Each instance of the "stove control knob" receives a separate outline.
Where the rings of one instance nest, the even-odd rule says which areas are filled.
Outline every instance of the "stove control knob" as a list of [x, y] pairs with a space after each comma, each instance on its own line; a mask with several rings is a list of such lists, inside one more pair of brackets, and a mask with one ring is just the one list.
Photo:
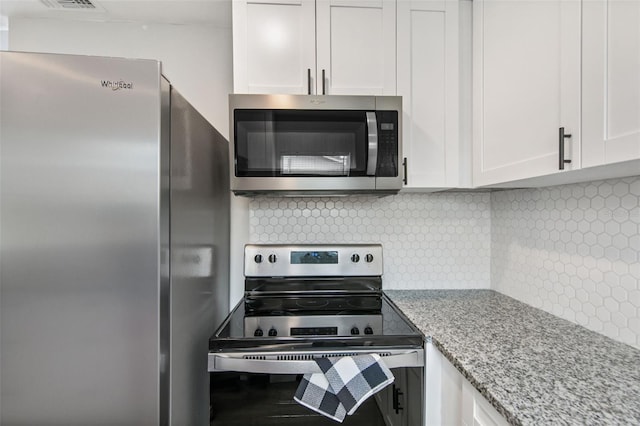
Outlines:
[[372, 254], [366, 254], [365, 256], [365, 260], [368, 264], [369, 263], [373, 262], [374, 258]]
[[271, 328], [268, 332], [268, 334], [270, 337], [274, 337], [277, 336], [277, 330], [275, 328]]
[[364, 334], [368, 335], [372, 335], [373, 334], [373, 330], [370, 326], [366, 326], [364, 330]]
[[354, 253], [351, 257], [351, 261], [354, 263], [358, 263], [360, 260], [360, 256], [358, 254]]
[[275, 263], [277, 260], [277, 256], [274, 254], [270, 254], [268, 257], [268, 261], [271, 263]]
[[263, 335], [263, 330], [259, 328], [255, 330], [254, 335], [256, 337], [262, 337]]
[[351, 330], [351, 334], [354, 335], [359, 335], [360, 333], [358, 328], [357, 327], [353, 327]]
[[258, 255], [255, 255], [254, 259], [255, 263], [259, 263], [258, 264], [262, 263], [263, 259], [263, 256], [260, 254], [256, 254]]

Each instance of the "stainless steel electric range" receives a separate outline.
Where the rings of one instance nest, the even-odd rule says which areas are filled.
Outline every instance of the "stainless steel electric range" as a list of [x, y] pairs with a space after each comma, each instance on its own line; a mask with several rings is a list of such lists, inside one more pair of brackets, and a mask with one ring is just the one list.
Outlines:
[[[288, 381], [295, 391], [295, 382], [303, 373], [320, 372], [313, 358], [347, 356], [376, 352], [396, 374], [405, 374], [405, 369], [418, 369], [418, 376], [423, 377], [424, 359], [424, 337], [382, 292], [383, 259], [382, 246], [378, 244], [358, 244], [354, 245], [246, 245], [244, 264], [245, 286], [244, 297], [210, 339], [208, 368], [212, 375], [212, 425], [244, 424], [254, 418], [260, 418], [259, 425], [270, 424], [265, 416], [274, 419], [274, 424], [299, 424], [301, 415], [309, 425], [312, 413], [292, 402], [293, 391], [283, 391], [281, 401], [268, 389], [284, 387]], [[395, 387], [388, 406], [378, 397], [377, 411], [381, 419], [388, 409], [415, 419], [422, 419], [423, 407], [411, 407], [412, 413], [399, 413], [408, 408], [399, 401], [406, 392]], [[247, 402], [257, 399], [250, 394], [266, 389], [260, 398], [266, 401], [277, 398], [253, 414], [246, 408]], [[239, 411], [230, 398], [239, 388], [238, 401], [243, 401], [243, 409]], [[316, 419], [319, 424], [332, 424], [328, 419]], [[423, 389], [412, 389], [413, 399], [422, 400], [414, 395]], [[368, 418], [361, 424], [376, 425]], [[357, 420], [348, 419], [355, 426]], [[242, 413], [248, 416], [240, 419]]]

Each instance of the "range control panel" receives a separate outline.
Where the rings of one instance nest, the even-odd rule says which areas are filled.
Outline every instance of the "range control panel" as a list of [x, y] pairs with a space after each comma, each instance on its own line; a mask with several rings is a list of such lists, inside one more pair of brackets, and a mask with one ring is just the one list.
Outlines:
[[378, 244], [326, 245], [253, 245], [245, 245], [244, 271], [245, 277], [291, 277], [298, 276], [302, 277], [351, 276], [382, 276], [383, 272], [382, 245]]
[[275, 337], [316, 336], [339, 336], [378, 335], [382, 334], [382, 315], [358, 315], [296, 316], [290, 316], [244, 317], [244, 331], [245, 337], [262, 337], [266, 336]]

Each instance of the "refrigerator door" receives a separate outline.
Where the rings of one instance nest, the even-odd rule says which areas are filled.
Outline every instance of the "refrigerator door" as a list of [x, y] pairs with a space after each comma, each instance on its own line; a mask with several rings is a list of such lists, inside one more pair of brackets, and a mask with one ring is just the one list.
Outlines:
[[230, 200], [228, 154], [228, 142], [175, 90], [171, 88], [171, 197], [171, 273], [170, 310], [171, 314], [170, 339], [170, 388], [171, 424], [176, 426], [189, 425], [205, 425], [209, 423], [209, 375], [207, 370], [208, 340], [229, 311], [229, 212]]
[[0, 396], [0, 424], [147, 425], [160, 423], [159, 393], [160, 287], [160, 64], [156, 61], [0, 52]]

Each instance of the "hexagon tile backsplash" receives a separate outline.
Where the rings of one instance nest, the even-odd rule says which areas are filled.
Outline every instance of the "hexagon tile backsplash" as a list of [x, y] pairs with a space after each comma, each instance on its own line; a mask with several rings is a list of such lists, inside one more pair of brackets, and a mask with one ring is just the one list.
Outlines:
[[249, 204], [250, 230], [249, 237], [252, 243], [383, 243], [384, 275], [383, 285], [385, 289], [430, 289], [490, 288], [490, 193], [400, 194], [386, 197], [354, 196], [339, 198], [255, 198]]
[[640, 348], [640, 177], [536, 189], [523, 189], [492, 193], [491, 198], [491, 259], [491, 284], [493, 289], [612, 338]]
[[490, 288], [625, 343], [640, 348], [640, 177], [629, 178], [543, 188], [485, 192], [420, 194], [406, 193], [385, 197], [354, 196], [342, 198], [257, 198], [250, 201], [250, 241], [256, 243], [344, 243], [381, 242], [384, 247], [384, 289], [441, 289]]

